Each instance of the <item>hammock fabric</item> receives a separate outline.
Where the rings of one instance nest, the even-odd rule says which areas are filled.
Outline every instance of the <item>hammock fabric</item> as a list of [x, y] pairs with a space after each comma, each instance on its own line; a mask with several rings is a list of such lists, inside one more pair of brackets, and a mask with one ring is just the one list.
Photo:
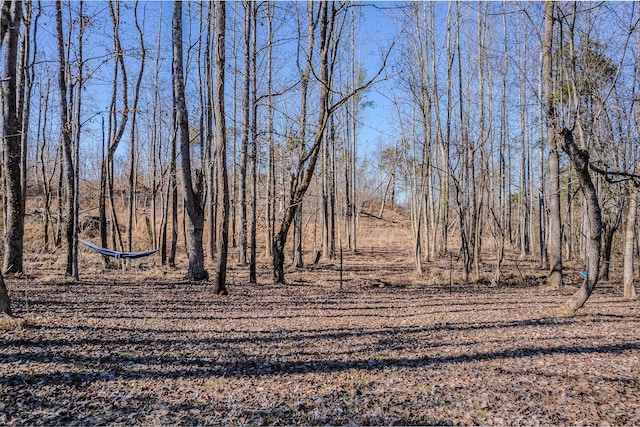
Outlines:
[[141, 252], [120, 252], [107, 249], [99, 247], [94, 245], [89, 242], [82, 239], [78, 239], [80, 242], [89, 248], [105, 256], [113, 257], [118, 260], [121, 259], [132, 259], [139, 258], [147, 256], [154, 254], [160, 250], [157, 249]]

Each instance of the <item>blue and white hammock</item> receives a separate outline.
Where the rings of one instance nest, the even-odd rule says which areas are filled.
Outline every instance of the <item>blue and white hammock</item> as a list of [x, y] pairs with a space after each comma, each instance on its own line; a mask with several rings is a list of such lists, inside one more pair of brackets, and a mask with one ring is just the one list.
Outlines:
[[137, 252], [121, 252], [115, 251], [108, 249], [99, 247], [94, 245], [89, 242], [82, 239], [78, 239], [80, 242], [89, 248], [105, 256], [113, 257], [117, 260], [122, 259], [132, 259], [139, 258], [147, 256], [154, 254], [160, 250], [158, 249], [154, 249], [149, 251]]

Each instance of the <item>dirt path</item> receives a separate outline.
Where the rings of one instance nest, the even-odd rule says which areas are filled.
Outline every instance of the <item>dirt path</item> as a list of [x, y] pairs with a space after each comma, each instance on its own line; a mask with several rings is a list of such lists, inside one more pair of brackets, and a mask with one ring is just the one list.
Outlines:
[[[233, 271], [230, 297], [213, 297], [210, 286], [183, 282], [173, 278], [124, 282], [118, 273], [105, 273], [100, 281], [85, 281], [75, 285], [24, 279], [11, 282], [17, 312], [25, 314], [27, 325], [0, 331], [0, 424], [416, 424], [593, 424], [640, 425], [640, 311], [637, 303], [620, 300], [617, 291], [601, 288], [579, 315], [565, 318], [556, 309], [565, 296], [546, 292], [538, 287], [485, 286], [455, 287], [450, 296], [446, 286], [411, 284], [401, 286], [402, 268], [381, 278], [352, 264], [345, 278], [343, 291], [338, 291], [335, 265], [321, 271], [292, 273], [290, 286], [269, 286], [266, 271], [261, 285], [245, 285]], [[390, 253], [379, 253], [379, 262], [394, 263]]]

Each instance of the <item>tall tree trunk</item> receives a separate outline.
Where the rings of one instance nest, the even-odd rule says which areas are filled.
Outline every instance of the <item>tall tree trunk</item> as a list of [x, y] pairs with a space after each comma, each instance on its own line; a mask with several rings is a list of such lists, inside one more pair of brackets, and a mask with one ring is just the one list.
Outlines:
[[[269, 259], [271, 256], [271, 249], [274, 232], [275, 222], [275, 200], [276, 190], [275, 186], [276, 182], [275, 171], [275, 144], [274, 131], [273, 108], [273, 101], [271, 95], [267, 99], [267, 136], [268, 140], [267, 169], [267, 185], [265, 237], [265, 254]], [[273, 78], [273, 20], [274, 6], [273, 2], [267, 2], [267, 9], [268, 34], [267, 51], [267, 93], [271, 94]]]
[[[151, 147], [152, 179], [152, 225], [154, 236], [154, 243], [156, 247], [160, 246], [161, 251], [161, 264], [166, 265], [166, 204], [162, 202], [165, 197], [161, 196], [161, 224], [158, 229], [157, 216], [158, 193], [164, 194], [162, 191], [164, 179], [161, 177], [158, 183], [158, 164], [162, 165], [158, 158], [158, 154], [161, 153], [162, 137], [162, 127], [159, 120], [160, 111], [159, 79], [160, 63], [160, 55], [156, 55], [155, 64], [153, 102], [153, 114], [152, 119], [153, 127]], [[162, 32], [159, 29], [156, 44], [156, 50], [160, 50]], [[162, 20], [162, 8], [160, 8], [159, 15], [159, 19]]]
[[176, 116], [177, 136], [180, 146], [181, 172], [186, 218], [187, 239], [189, 260], [187, 277], [191, 280], [205, 280], [209, 277], [204, 264], [203, 235], [204, 225], [203, 193], [203, 176], [200, 170], [195, 171], [195, 189], [192, 177], [188, 114], [185, 97], [185, 87], [183, 71], [182, 24], [182, 2], [174, 2], [173, 7], [173, 24], [172, 28], [173, 62], [172, 72], [173, 80], [174, 108]]
[[[64, 216], [63, 208], [64, 202], [64, 178], [65, 174], [64, 161], [64, 151], [62, 141], [59, 142], [56, 154], [56, 161], [59, 166], [59, 172], [57, 176], [56, 203], [57, 201], [57, 216], [55, 236], [55, 246], [58, 247], [62, 244], [62, 240]], [[60, 140], [62, 139], [60, 134]]]
[[565, 128], [561, 133], [563, 140], [562, 148], [569, 156], [573, 164], [584, 195], [589, 229], [588, 234], [589, 243], [587, 249], [587, 275], [582, 285], [571, 298], [564, 303], [565, 307], [574, 312], [583, 306], [593, 291], [599, 278], [601, 251], [601, 233], [602, 229], [601, 212], [595, 187], [591, 179], [589, 168], [589, 156], [587, 151], [579, 149], [574, 142], [572, 132]]
[[[539, 248], [539, 259], [541, 268], [548, 268], [547, 234], [547, 220], [545, 198], [546, 193], [545, 178], [545, 174], [544, 147], [545, 143], [542, 138], [544, 131], [544, 111], [542, 99], [538, 105], [538, 128], [540, 138], [538, 164], [539, 180], [540, 185], [538, 193], [538, 214]], [[539, 70], [539, 93], [543, 92], [544, 69], [547, 69], [543, 63]]]
[[[12, 1], [9, 7], [0, 7], [0, 22], [2, 22], [2, 31], [0, 31], [0, 48], [7, 33], [8, 37], [4, 60], [5, 71], [2, 89], [3, 105], [2, 111], [3, 117], [3, 138], [5, 142], [5, 169], [12, 180], [12, 172], [7, 170], [7, 151], [11, 152], [10, 145], [13, 149], [20, 141], [20, 125], [18, 121], [17, 102], [17, 71], [18, 65], [17, 60], [18, 40], [20, 25], [20, 15], [22, 11], [22, 3], [18, 1]], [[0, 312], [11, 316], [12, 312], [10, 299], [1, 271], [0, 273]], [[10, 208], [13, 214], [14, 207], [7, 206], [6, 213], [8, 217]], [[5, 244], [5, 266], [8, 258], [7, 248]], [[21, 198], [9, 204], [22, 203]], [[22, 257], [21, 247], [20, 252], [20, 269]], [[12, 189], [7, 188], [9, 195]], [[6, 234], [5, 239], [11, 236]]]
[[53, 161], [53, 170], [50, 175], [47, 175], [47, 163], [45, 160], [45, 154], [47, 150], [48, 133], [47, 128], [49, 107], [50, 80], [48, 80], [43, 94], [40, 88], [40, 97], [41, 101], [39, 110], [38, 129], [38, 135], [37, 140], [43, 142], [38, 144], [39, 172], [42, 182], [44, 202], [44, 225], [43, 229], [44, 245], [44, 250], [48, 252], [50, 240], [49, 231], [51, 221], [51, 182], [54, 177], [57, 163]]
[[623, 277], [624, 297], [630, 299], [635, 299], [637, 296], [634, 284], [634, 250], [636, 223], [636, 219], [639, 189], [635, 183], [631, 185], [629, 194], [628, 211], [627, 209], [624, 243], [623, 261]]
[[[321, 174], [322, 197], [321, 203], [322, 219], [322, 240], [323, 258], [332, 259], [335, 255], [330, 251], [329, 240], [329, 179], [329, 139], [326, 135], [323, 139], [321, 151]], [[300, 241], [300, 249], [297, 250], [301, 252], [301, 247], [302, 237], [296, 235], [302, 233], [302, 220], [300, 206], [298, 210], [299, 219], [294, 220], [294, 241]], [[347, 201], [349, 198], [348, 192], [346, 193]], [[296, 246], [294, 242], [294, 247]]]
[[[307, 48], [305, 66], [304, 70], [298, 65], [299, 72], [301, 81], [300, 98], [299, 132], [301, 149], [306, 146], [307, 134], [307, 115], [308, 95], [309, 81], [313, 65], [312, 63], [315, 39], [315, 30], [318, 22], [314, 18], [314, 3], [306, 3], [307, 21]], [[293, 263], [296, 268], [302, 268], [304, 265], [302, 232], [302, 201], [295, 208], [293, 236]], [[326, 240], [325, 229], [323, 226], [323, 251], [325, 256]], [[325, 212], [324, 206], [325, 200], [325, 188], [323, 184], [322, 190], [323, 215]]]
[[334, 259], [337, 253], [336, 248], [336, 192], [337, 188], [336, 181], [337, 177], [336, 164], [336, 144], [337, 138], [336, 133], [335, 118], [333, 114], [330, 119], [329, 138], [331, 141], [332, 148], [330, 152], [330, 160], [329, 158], [330, 165], [329, 198], [328, 202], [329, 214], [329, 245], [330, 253], [332, 253]]
[[[531, 140], [527, 136], [526, 127], [527, 129], [526, 121], [529, 116], [529, 107], [526, 101], [529, 95], [527, 81], [528, 83], [528, 74], [530, 64], [528, 62], [528, 41], [526, 37], [521, 43], [522, 47], [519, 57], [523, 62], [520, 66], [519, 77], [520, 121], [520, 146], [521, 150], [520, 181], [520, 192], [519, 205], [520, 209], [519, 216], [520, 250], [522, 255], [529, 255], [531, 248], [531, 238], [530, 234], [531, 222], [531, 205], [530, 182], [530, 159], [528, 150], [531, 144]], [[505, 49], [504, 58], [505, 62], [509, 60], [507, 54], [508, 47], [507, 34], [507, 22], [505, 13], [503, 22], [504, 24], [504, 45]], [[505, 129], [508, 125], [506, 104], [501, 114]], [[506, 74], [505, 72], [503, 83], [503, 98], [506, 102]], [[501, 164], [504, 165], [504, 147], [501, 147]], [[503, 178], [503, 194], [507, 194], [506, 180]], [[525, 21], [525, 34], [528, 30], [529, 20]], [[506, 131], [504, 136], [505, 142], [508, 135]], [[506, 200], [503, 209], [507, 211]], [[507, 175], [503, 168], [502, 174]], [[508, 224], [512, 223], [509, 219]], [[504, 226], [507, 227], [507, 221]]]
[[542, 53], [544, 80], [545, 111], [546, 115], [547, 139], [549, 150], [549, 175], [550, 179], [549, 188], [549, 238], [547, 242], [549, 267], [548, 284], [554, 288], [562, 288], [562, 246], [560, 204], [559, 155], [557, 139], [559, 132], [556, 110], [554, 104], [552, 58], [553, 41], [554, 3], [550, 1], [545, 1], [545, 24]]
[[[320, 52], [319, 56], [320, 66], [318, 77], [320, 88], [317, 122], [313, 140], [309, 147], [304, 146], [295, 170], [291, 175], [290, 190], [284, 208], [283, 217], [273, 243], [272, 250], [272, 256], [274, 275], [274, 281], [278, 283], [285, 283], [284, 270], [284, 251], [287, 237], [297, 209], [298, 204], [302, 202], [312, 180], [321, 150], [321, 146], [331, 115], [352, 97], [356, 96], [371, 85], [384, 69], [388, 53], [380, 69], [373, 78], [339, 98], [336, 102], [329, 106], [330, 94], [332, 90], [332, 82], [329, 72], [329, 53], [332, 49], [337, 49], [336, 45], [331, 43], [337, 16], [340, 11], [336, 6], [335, 2], [320, 2], [319, 20], [320, 24]], [[332, 58], [336, 52], [332, 51]]]
[[214, 112], [214, 87], [213, 76], [214, 72], [213, 65], [214, 60], [213, 55], [214, 44], [213, 35], [214, 7], [213, 3], [208, 2], [208, 9], [205, 52], [205, 81], [206, 95], [205, 99], [206, 117], [205, 123], [206, 141], [206, 157], [205, 161], [206, 167], [207, 189], [207, 205], [206, 209], [209, 216], [207, 246], [207, 254], [210, 260], [214, 260], [216, 248], [216, 190], [216, 184], [214, 146], [214, 128], [213, 124], [214, 120], [213, 116]]
[[24, 190], [22, 186], [22, 112], [20, 107], [24, 107], [24, 103], [18, 99], [23, 97], [23, 88], [19, 88], [18, 81], [24, 79], [19, 79], [18, 58], [20, 28], [22, 24], [22, 1], [14, 0], [10, 2], [8, 31], [4, 60], [3, 105], [4, 168], [6, 188], [5, 202], [6, 224], [4, 244], [3, 272], [8, 273], [21, 273], [23, 268], [24, 206], [23, 202]]
[[134, 7], [134, 19], [140, 44], [140, 67], [136, 83], [133, 104], [131, 132], [130, 133], [130, 153], [129, 184], [129, 204], [128, 227], [128, 251], [133, 251], [133, 231], [135, 210], [136, 178], [136, 140], [138, 104], [140, 95], [140, 89], [145, 68], [146, 52], [142, 30], [138, 18], [138, 1], [136, 0]]
[[[23, 17], [24, 27], [24, 34], [21, 41], [21, 81], [19, 85], [20, 100], [22, 105], [17, 106], [21, 117], [21, 185], [23, 194], [22, 201], [22, 209], [23, 215], [26, 214], [26, 207], [28, 171], [27, 166], [29, 140], [29, 129], [31, 109], [31, 102], [33, 87], [35, 80], [35, 64], [38, 53], [37, 44], [37, 37], [38, 23], [42, 10], [40, 6], [34, 22], [32, 25], [33, 11], [33, 5], [31, 0], [25, 1], [25, 13]], [[31, 34], [31, 28], [33, 28], [33, 34]], [[24, 241], [24, 232], [22, 237]]]
[[242, 110], [242, 126], [240, 160], [240, 180], [238, 208], [239, 216], [239, 226], [237, 239], [238, 249], [238, 262], [242, 265], [247, 265], [247, 179], [248, 153], [250, 126], [250, 93], [251, 81], [250, 70], [252, 19], [252, 1], [245, 0], [243, 3], [244, 7], [244, 66], [242, 96], [241, 100]]
[[[446, 43], [447, 47], [446, 51], [447, 57], [446, 90], [445, 134], [444, 138], [440, 138], [442, 142], [442, 165], [440, 197], [441, 213], [442, 218], [441, 223], [442, 225], [440, 234], [441, 238], [441, 254], [447, 253], [448, 248], [448, 234], [450, 222], [450, 197], [452, 178], [451, 152], [453, 102], [452, 89], [452, 83], [454, 55], [451, 31], [451, 4], [449, 4], [446, 17]], [[431, 58], [433, 65], [432, 75], [434, 76], [434, 87], [436, 91], [433, 98], [438, 99], [437, 84], [437, 76], [439, 72], [436, 66], [438, 54], [435, 34], [432, 32]], [[435, 14], [432, 10], [431, 17], [431, 26], [435, 28]], [[436, 114], [440, 118], [439, 103], [435, 102]]]
[[[105, 229], [101, 229], [101, 243], [103, 247], [118, 247], [124, 251], [123, 241], [121, 236], [115, 204], [114, 189], [114, 159], [116, 151], [124, 134], [129, 115], [128, 92], [128, 85], [126, 69], [124, 61], [124, 51], [121, 45], [119, 32], [120, 28], [120, 3], [109, 0], [108, 5], [113, 28], [113, 47], [114, 51], [113, 76], [108, 131], [108, 140], [106, 157], [103, 161], [100, 198], [104, 199], [108, 196], [109, 201], [112, 237], [113, 244], [109, 245], [107, 240], [108, 234], [106, 229], [107, 224], [106, 200], [104, 210], [100, 211], [100, 223]], [[117, 116], [117, 98], [120, 89], [122, 93], [122, 116], [119, 124]], [[117, 81], [120, 74], [122, 81]]]
[[257, 246], [257, 202], [258, 196], [257, 192], [258, 170], [258, 132], [257, 123], [258, 119], [257, 114], [258, 109], [257, 92], [257, 57], [258, 53], [257, 44], [257, 22], [258, 6], [256, 2], [251, 2], [251, 22], [252, 30], [250, 71], [251, 77], [251, 104], [252, 108], [251, 131], [251, 202], [251, 217], [249, 245], [249, 282], [253, 284], [257, 283]]
[[73, 276], [73, 265], [74, 253], [73, 248], [75, 215], [76, 215], [74, 202], [75, 184], [74, 170], [72, 154], [72, 143], [71, 134], [72, 126], [68, 115], [67, 94], [67, 77], [65, 56], [64, 49], [65, 42], [63, 34], [63, 27], [61, 1], [56, 0], [55, 4], [57, 41], [58, 53], [58, 76], [60, 111], [61, 139], [63, 148], [63, 154], [65, 169], [66, 187], [67, 191], [66, 196], [67, 215], [65, 229], [65, 236], [67, 244], [67, 259], [65, 273], [66, 276]]
[[[320, 73], [319, 77], [320, 83], [319, 115], [313, 143], [308, 153], [300, 161], [296, 172], [293, 176], [288, 201], [280, 227], [274, 239], [272, 253], [274, 276], [274, 282], [285, 284], [284, 267], [284, 253], [288, 232], [296, 214], [298, 205], [302, 202], [313, 176], [328, 122], [329, 114], [329, 70], [328, 63], [330, 42], [332, 29], [329, 28], [329, 20], [328, 3], [323, 1], [320, 5], [319, 17], [320, 23]], [[334, 18], [332, 13], [332, 24]]]
[[[501, 121], [500, 125], [501, 129], [499, 146], [498, 150], [499, 154], [498, 160], [499, 164], [498, 170], [499, 174], [499, 218], [498, 225], [499, 231], [498, 254], [496, 264], [495, 282], [499, 281], [504, 260], [506, 241], [508, 237], [508, 225], [511, 221], [507, 208], [509, 191], [507, 185], [506, 162], [506, 147], [509, 136], [507, 110], [507, 76], [509, 71], [508, 62], [509, 61], [508, 52], [509, 47], [507, 35], [507, 14], [503, 14], [503, 60], [505, 67], [501, 77], [501, 103], [500, 111]], [[521, 102], [520, 115], [520, 122], [521, 130], [524, 130], [525, 110]], [[520, 99], [524, 98], [524, 89], [522, 83], [520, 86]], [[524, 148], [526, 138], [522, 137], [521, 142]], [[521, 244], [521, 251], [525, 245]]]
[[[357, 187], [357, 127], [358, 113], [360, 106], [358, 97], [352, 97], [351, 123], [349, 124], [351, 128], [351, 132], [349, 144], [349, 156], [348, 161], [350, 165], [349, 169], [350, 177], [348, 184], [350, 187], [350, 198], [348, 201], [347, 212], [349, 216], [349, 225], [350, 229], [349, 236], [349, 247], [353, 252], [357, 252], [357, 229], [359, 212], [358, 208]], [[356, 87], [355, 70], [355, 57], [353, 57], [352, 66], [351, 85], [352, 89]], [[331, 193], [331, 198], [335, 199], [335, 184]], [[352, 34], [352, 43], [355, 43], [355, 30]], [[332, 138], [333, 149], [335, 154], [335, 139]], [[356, 49], [355, 44], [352, 47], [352, 56]], [[333, 125], [331, 134], [335, 134]], [[335, 172], [332, 176], [335, 182]], [[335, 244], [332, 248], [335, 254]], [[336, 204], [331, 202], [330, 207]], [[332, 222], [334, 216], [332, 212]], [[335, 235], [332, 233], [332, 239]], [[351, 24], [355, 27], [355, 23]]]
[[75, 280], [79, 280], [78, 248], [79, 212], [80, 184], [80, 144], [82, 133], [82, 123], [81, 119], [82, 111], [82, 95], [84, 83], [84, 63], [83, 48], [84, 44], [83, 39], [85, 33], [86, 27], [84, 12], [84, 1], [80, 0], [78, 8], [78, 20], [80, 23], [80, 27], [78, 31], [77, 76], [77, 89], [76, 98], [74, 104], [74, 122], [75, 136], [74, 159], [74, 187], [73, 196], [74, 210], [75, 214], [73, 220], [73, 244], [72, 267], [72, 274]]
[[[230, 200], [230, 243], [231, 247], [237, 247], [237, 241], [238, 211], [237, 207], [239, 198], [238, 159], [238, 137], [241, 132], [238, 131], [238, 106], [239, 102], [237, 97], [239, 73], [233, 71], [232, 76], [233, 83], [231, 92], [233, 93], [232, 112], [232, 121], [233, 125], [230, 131], [232, 134], [231, 173], [229, 178], [231, 181], [230, 192], [229, 196]], [[230, 69], [239, 70], [238, 61], [238, 35], [239, 31], [232, 31], [231, 51], [233, 52], [233, 64]], [[238, 7], [239, 2], [232, 2], [233, 6], [232, 16], [239, 16]]]
[[215, 0], [216, 63], [215, 70], [216, 74], [215, 89], [215, 109], [214, 113], [215, 125], [217, 172], [218, 187], [217, 194], [218, 205], [221, 210], [218, 219], [217, 256], [215, 286], [215, 293], [226, 295], [226, 273], [228, 252], [229, 228], [229, 193], [227, 175], [226, 144], [226, 137], [224, 93], [225, 39], [225, 2], [221, 0]]
[[[101, 247], [108, 247], [108, 231], [107, 227], [106, 204], [107, 169], [106, 154], [106, 139], [104, 117], [101, 117], [101, 129], [102, 133], [101, 146], [101, 150], [102, 160], [100, 178], [100, 185], [98, 206], [99, 224]], [[109, 261], [108, 257], [104, 256], [102, 257], [103, 265], [105, 268], [109, 266]]]
[[[444, 184], [447, 179], [447, 168], [443, 154], [444, 147], [440, 103], [434, 101], [429, 107], [429, 128], [434, 129], [430, 139], [438, 145], [431, 145], [430, 162], [430, 169], [428, 173], [428, 183], [433, 189], [428, 192], [426, 210], [428, 210], [428, 217], [430, 229], [430, 233], [425, 230], [425, 241], [430, 241], [427, 250], [427, 258], [432, 253], [446, 253], [445, 240], [439, 232], [440, 225], [444, 228], [445, 217], [449, 217], [445, 212], [445, 204], [448, 204], [448, 184]], [[425, 39], [423, 51], [425, 56], [423, 73], [431, 83], [431, 87], [427, 93], [431, 99], [439, 99], [437, 61], [433, 59], [439, 54], [436, 50], [435, 21], [434, 4], [424, 5], [421, 14], [424, 27]], [[391, 178], [391, 203], [394, 204], [394, 193], [396, 177], [394, 172]], [[436, 155], [436, 147], [438, 147], [440, 156]], [[435, 186], [439, 186], [439, 191], [435, 191]], [[431, 62], [430, 66], [426, 65]]]
[[168, 265], [174, 269], [176, 265], [175, 262], [177, 250], [178, 230], [178, 207], [177, 174], [177, 137], [176, 132], [173, 132], [171, 144], [171, 150], [169, 170], [169, 179], [167, 191], [167, 215], [169, 215], [169, 206], [171, 210], [170, 214], [171, 218], [171, 238], [168, 255]]

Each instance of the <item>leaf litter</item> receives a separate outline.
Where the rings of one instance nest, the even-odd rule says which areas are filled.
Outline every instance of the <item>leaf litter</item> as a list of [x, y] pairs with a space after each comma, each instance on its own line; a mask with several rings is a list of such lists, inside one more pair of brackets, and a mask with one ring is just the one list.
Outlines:
[[191, 283], [169, 275], [161, 280], [135, 280], [135, 272], [104, 272], [104, 280], [67, 284], [10, 278], [17, 313], [28, 311], [22, 322], [0, 329], [0, 425], [172, 424], [259, 425], [303, 424], [324, 425], [395, 425], [418, 424], [459, 425], [553, 424], [574, 425], [640, 425], [640, 316], [637, 303], [617, 298], [618, 289], [598, 289], [584, 310], [573, 316], [562, 315], [557, 308], [566, 295], [550, 293], [538, 286], [457, 285], [453, 290], [400, 277], [387, 277], [382, 287], [356, 275], [338, 291], [334, 270], [290, 272], [291, 285], [270, 285], [267, 273], [258, 285], [244, 283], [241, 269], [232, 273], [229, 297], [214, 296], [211, 283]]

